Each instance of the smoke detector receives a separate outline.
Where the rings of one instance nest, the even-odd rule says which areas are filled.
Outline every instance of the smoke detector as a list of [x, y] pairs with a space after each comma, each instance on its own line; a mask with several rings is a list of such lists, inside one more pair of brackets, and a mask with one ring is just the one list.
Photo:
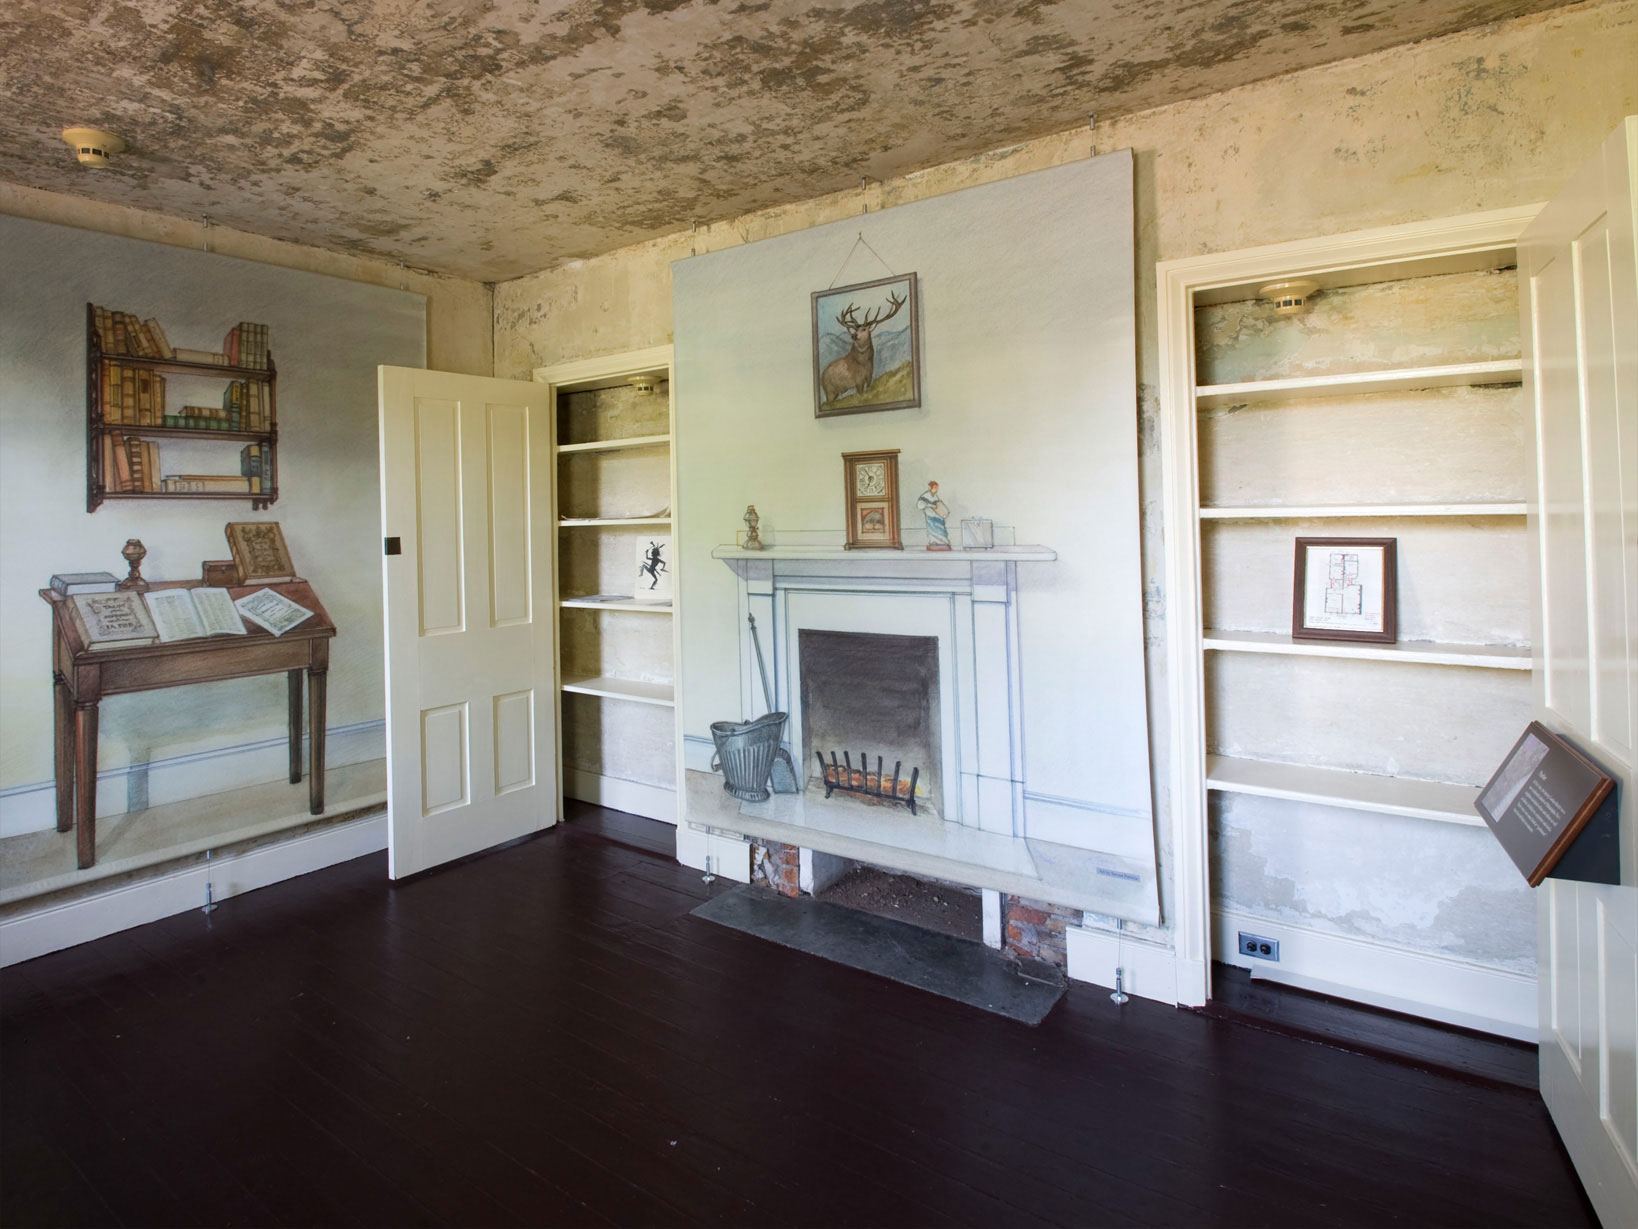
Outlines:
[[637, 375], [629, 378], [628, 382], [634, 389], [638, 396], [650, 396], [655, 392], [656, 378], [651, 375]]
[[73, 127], [62, 130], [62, 138], [74, 148], [79, 162], [88, 166], [99, 168], [108, 166], [114, 156], [125, 151], [127, 147], [125, 141], [116, 135], [102, 130], [84, 127]]
[[1266, 284], [1259, 289], [1259, 296], [1273, 302], [1275, 314], [1279, 316], [1289, 316], [1299, 314], [1306, 310], [1308, 299], [1320, 288], [1317, 282], [1307, 279], [1295, 279]]

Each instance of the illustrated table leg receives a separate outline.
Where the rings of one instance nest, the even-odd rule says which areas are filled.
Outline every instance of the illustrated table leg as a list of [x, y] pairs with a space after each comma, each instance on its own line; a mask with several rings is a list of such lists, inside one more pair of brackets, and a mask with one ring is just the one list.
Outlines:
[[95, 861], [95, 833], [98, 733], [98, 704], [93, 702], [75, 705], [75, 791], [78, 865], [82, 870], [91, 867]]
[[302, 775], [302, 751], [301, 746], [302, 724], [302, 669], [287, 671], [289, 699], [288, 707], [289, 721], [289, 783], [299, 783]]
[[322, 814], [324, 807], [326, 706], [327, 671], [309, 669], [308, 674], [310, 746], [310, 812], [315, 815]]
[[59, 673], [54, 680], [55, 723], [54, 744], [54, 760], [56, 787], [57, 830], [65, 832], [74, 826], [74, 759], [75, 753], [73, 701], [65, 681]]

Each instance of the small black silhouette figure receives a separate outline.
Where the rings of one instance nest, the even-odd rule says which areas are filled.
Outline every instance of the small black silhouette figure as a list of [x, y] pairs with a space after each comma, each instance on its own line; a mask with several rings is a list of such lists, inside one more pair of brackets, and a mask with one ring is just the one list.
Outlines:
[[652, 578], [648, 587], [652, 592], [657, 586], [660, 574], [669, 570], [667, 565], [662, 556], [663, 549], [661, 545], [651, 540], [645, 554], [645, 558], [639, 569], [640, 575], [645, 575]]

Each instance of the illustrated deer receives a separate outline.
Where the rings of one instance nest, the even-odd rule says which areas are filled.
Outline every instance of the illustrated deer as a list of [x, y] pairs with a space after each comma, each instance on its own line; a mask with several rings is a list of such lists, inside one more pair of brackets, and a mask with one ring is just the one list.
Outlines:
[[872, 337], [874, 329], [897, 314], [907, 300], [890, 292], [888, 304], [866, 315], [863, 321], [858, 320], [856, 304], [851, 304], [835, 319], [848, 333], [852, 342], [850, 351], [828, 364], [819, 376], [825, 402], [832, 401], [850, 391], [862, 394], [874, 379], [875, 352]]

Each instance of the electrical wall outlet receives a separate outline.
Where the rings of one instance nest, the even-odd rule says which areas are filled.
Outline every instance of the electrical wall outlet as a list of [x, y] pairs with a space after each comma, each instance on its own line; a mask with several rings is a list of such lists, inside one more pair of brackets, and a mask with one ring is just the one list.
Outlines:
[[1279, 941], [1266, 938], [1245, 932], [1238, 932], [1238, 950], [1241, 955], [1276, 962], [1280, 960]]

